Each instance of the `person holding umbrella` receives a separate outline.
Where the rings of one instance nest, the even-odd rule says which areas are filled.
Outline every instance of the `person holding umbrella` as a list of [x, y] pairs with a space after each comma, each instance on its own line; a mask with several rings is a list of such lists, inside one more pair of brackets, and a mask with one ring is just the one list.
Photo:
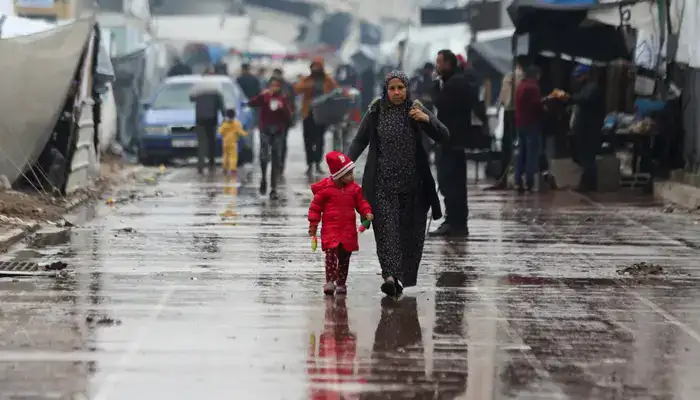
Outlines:
[[216, 147], [216, 134], [218, 127], [219, 113], [225, 114], [225, 103], [219, 82], [203, 80], [194, 85], [190, 93], [190, 101], [195, 102], [195, 112], [196, 128], [198, 143], [198, 162], [197, 166], [199, 174], [203, 173], [205, 162], [205, 158], [208, 158], [209, 171], [212, 173], [215, 167]]

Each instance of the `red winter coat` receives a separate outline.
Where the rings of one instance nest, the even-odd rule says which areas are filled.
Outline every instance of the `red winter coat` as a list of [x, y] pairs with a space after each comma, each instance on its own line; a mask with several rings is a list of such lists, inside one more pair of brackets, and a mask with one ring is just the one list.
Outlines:
[[308, 219], [312, 226], [322, 222], [321, 232], [322, 246], [323, 250], [336, 248], [341, 243], [346, 251], [359, 251], [358, 236], [355, 213], [356, 209], [363, 217], [371, 212], [371, 208], [368, 202], [363, 198], [361, 186], [353, 182], [341, 187], [330, 178], [326, 178], [310, 186], [314, 196], [308, 212]]
[[[283, 132], [291, 120], [292, 115], [290, 102], [285, 95], [281, 93], [262, 93], [250, 99], [248, 105], [252, 107], [257, 107], [260, 109], [259, 122], [260, 131], [264, 131], [270, 126], [275, 125], [279, 128], [278, 132]], [[273, 108], [273, 101], [276, 103]]]

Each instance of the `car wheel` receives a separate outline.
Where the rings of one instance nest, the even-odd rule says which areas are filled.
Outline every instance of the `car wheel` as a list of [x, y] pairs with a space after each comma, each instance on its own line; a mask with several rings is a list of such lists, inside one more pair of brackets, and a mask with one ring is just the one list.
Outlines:
[[146, 166], [151, 166], [156, 164], [154, 158], [150, 156], [142, 150], [140, 148], [138, 154], [138, 162]]

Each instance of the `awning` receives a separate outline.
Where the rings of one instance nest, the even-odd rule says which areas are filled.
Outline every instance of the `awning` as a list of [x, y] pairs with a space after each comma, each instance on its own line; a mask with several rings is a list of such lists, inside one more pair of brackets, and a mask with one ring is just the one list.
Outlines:
[[[468, 61], [471, 66], [478, 71], [484, 71], [484, 73], [491, 75], [504, 75], [512, 70], [512, 36], [514, 33], [514, 29], [503, 29], [486, 36], [485, 40], [481, 40], [482, 35], [488, 32], [479, 32], [477, 35], [477, 42], [470, 44], [468, 52]], [[527, 54], [527, 40], [524, 38], [519, 40], [518, 45], [518, 54]]]
[[606, 62], [621, 58], [630, 59], [633, 49], [627, 44], [624, 36], [618, 27], [597, 22], [589, 19], [589, 12], [594, 11], [619, 9], [627, 5], [638, 3], [641, 0], [626, 0], [604, 3], [591, 3], [591, 0], [571, 0], [565, 3], [553, 2], [544, 2], [536, 0], [515, 0], [508, 8], [508, 13], [514, 23], [516, 34], [529, 34], [529, 40], [530, 52], [550, 51], [556, 53], [564, 53], [576, 57], [586, 58], [597, 61]]

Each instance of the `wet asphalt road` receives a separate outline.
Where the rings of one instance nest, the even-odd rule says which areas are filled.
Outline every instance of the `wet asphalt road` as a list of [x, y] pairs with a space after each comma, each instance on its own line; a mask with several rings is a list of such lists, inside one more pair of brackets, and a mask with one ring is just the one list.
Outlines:
[[[312, 253], [305, 216], [311, 195], [304, 177], [300, 135], [293, 136], [284, 199], [274, 204], [257, 196], [255, 184], [243, 185], [220, 176], [200, 178], [192, 168], [171, 168], [156, 187], [141, 183], [142, 199], [110, 207], [102, 203], [83, 211], [96, 217], [74, 228], [67, 242], [47, 247], [29, 246], [7, 257], [37, 260], [58, 258], [69, 263], [73, 271], [67, 278], [0, 279], [0, 399], [369, 399], [700, 399], [700, 290], [697, 286], [700, 233], [699, 217], [680, 212], [668, 213], [644, 199], [582, 198], [567, 192], [522, 196], [470, 188], [472, 238], [464, 243], [428, 239], [419, 284], [397, 302], [382, 301], [372, 233], [360, 235], [361, 251], [352, 257], [348, 296], [344, 298], [323, 298], [322, 252]], [[663, 277], [621, 278], [615, 269], [641, 261], [662, 264], [666, 273]]]

